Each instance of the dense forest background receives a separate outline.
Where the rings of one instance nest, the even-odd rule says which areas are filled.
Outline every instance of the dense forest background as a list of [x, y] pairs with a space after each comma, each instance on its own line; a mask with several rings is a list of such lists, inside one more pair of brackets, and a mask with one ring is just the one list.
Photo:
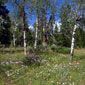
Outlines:
[[[28, 46], [35, 47], [33, 48], [48, 47], [55, 47], [59, 46], [66, 47], [70, 48], [71, 46], [72, 34], [74, 27], [75, 24], [78, 25], [75, 36], [75, 47], [78, 48], [84, 48], [85, 46], [85, 1], [83, 0], [64, 0], [59, 7], [58, 2], [58, 0], [0, 0], [0, 46], [3, 47], [3, 46], [6, 47], [14, 46], [15, 47], [21, 46], [22, 47], [24, 46], [25, 48]], [[30, 24], [30, 21], [35, 22]], [[32, 21], [32, 19], [34, 15], [34, 19]], [[6, 8], [9, 7], [9, 10]], [[23, 49], [25, 50], [27, 49]]]

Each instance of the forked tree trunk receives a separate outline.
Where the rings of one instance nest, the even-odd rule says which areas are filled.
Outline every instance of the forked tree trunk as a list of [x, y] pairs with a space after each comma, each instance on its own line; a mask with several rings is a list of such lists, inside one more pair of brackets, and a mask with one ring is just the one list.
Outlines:
[[35, 50], [37, 48], [37, 44], [38, 32], [38, 28], [37, 27], [38, 23], [36, 19], [36, 24], [35, 33], [35, 37], [34, 48]]
[[75, 40], [75, 35], [77, 27], [77, 25], [75, 25], [73, 31], [72, 35], [71, 48], [70, 54], [71, 56], [70, 60], [72, 60], [73, 54], [74, 56], [74, 52]]
[[23, 33], [24, 45], [24, 55], [26, 55], [26, 31], [24, 29]]

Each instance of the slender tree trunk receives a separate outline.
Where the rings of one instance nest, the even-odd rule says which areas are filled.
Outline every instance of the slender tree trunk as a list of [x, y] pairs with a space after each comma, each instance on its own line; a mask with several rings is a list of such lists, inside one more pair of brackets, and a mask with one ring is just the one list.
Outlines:
[[15, 45], [16, 40], [15, 37], [15, 33], [13, 33], [13, 45], [15, 48], [16, 43]]
[[21, 19], [20, 20], [22, 21], [19, 21], [23, 23], [21, 23], [22, 25], [22, 29], [23, 31], [22, 30], [23, 34], [23, 43], [24, 53], [26, 56], [26, 25], [25, 21], [26, 23], [26, 19], [25, 6], [25, 0], [22, 1], [22, 3], [16, 3], [19, 1], [16, 0], [14, 1], [17, 6], [19, 10], [19, 16]]
[[13, 31], [14, 29], [13, 34], [13, 45], [15, 48], [16, 44], [16, 39], [15, 34], [17, 27], [15, 25], [14, 27]]
[[47, 48], [47, 33], [46, 20], [46, 15], [45, 17], [44, 15], [45, 19], [43, 19], [43, 42], [42, 43], [43, 47]]
[[34, 49], [38, 48], [37, 47], [37, 40], [38, 36], [37, 33], [38, 35], [38, 31], [37, 24], [38, 24], [36, 19], [36, 23], [35, 34], [35, 38]]
[[42, 44], [44, 48], [45, 47], [47, 46], [46, 37], [45, 31], [46, 31], [44, 27], [43, 30], [43, 36], [42, 34], [43, 38]]
[[77, 27], [77, 25], [75, 25], [73, 31], [72, 36], [71, 47], [70, 56], [71, 54], [71, 59], [70, 59], [71, 61], [74, 54], [74, 52], [75, 40], [75, 35]]
[[23, 0], [23, 4], [22, 11], [23, 16], [22, 14], [23, 22], [23, 38], [24, 42], [23, 40], [24, 44], [24, 54], [26, 57], [26, 50], [27, 52], [26, 45], [26, 19], [25, 6], [25, 0]]
[[24, 45], [24, 55], [26, 55], [26, 31], [24, 29], [23, 33]]

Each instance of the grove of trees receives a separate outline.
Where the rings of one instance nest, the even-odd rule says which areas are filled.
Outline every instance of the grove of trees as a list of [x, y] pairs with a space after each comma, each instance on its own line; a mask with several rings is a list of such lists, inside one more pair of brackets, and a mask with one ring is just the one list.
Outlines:
[[[77, 48], [84, 48], [85, 46], [85, 1], [83, 0], [65, 0], [62, 4], [60, 8], [58, 5], [58, 0], [0, 0], [0, 46], [3, 47], [10, 47], [11, 45], [15, 47], [21, 46], [19, 47], [24, 47], [24, 53], [26, 56], [27, 47], [30, 46], [34, 48], [35, 49], [40, 49], [44, 48], [47, 49], [48, 47], [52, 47], [54, 44], [57, 48], [59, 46], [71, 48], [71, 55], [73, 55], [74, 47]], [[35, 20], [33, 19], [35, 22], [32, 29], [28, 28], [30, 27], [29, 21], [31, 20], [32, 16], [35, 16]], [[12, 6], [12, 12], [7, 9], [6, 4], [8, 4], [9, 2]], [[60, 29], [56, 23], [57, 21], [56, 17], [59, 17]], [[58, 31], [59, 30], [61, 31]]]

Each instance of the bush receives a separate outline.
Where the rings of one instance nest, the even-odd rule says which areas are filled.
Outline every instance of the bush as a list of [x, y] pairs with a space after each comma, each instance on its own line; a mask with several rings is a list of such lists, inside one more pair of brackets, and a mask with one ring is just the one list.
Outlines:
[[27, 66], [32, 65], [40, 65], [41, 60], [40, 56], [36, 55], [32, 49], [31, 50], [30, 48], [29, 53], [23, 60], [24, 65], [29, 65]]
[[26, 57], [23, 59], [23, 61], [24, 65], [28, 65], [26, 66], [33, 65], [40, 65], [41, 60], [39, 56], [35, 55], [30, 55]]
[[57, 47], [54, 43], [52, 46], [51, 44], [51, 50], [55, 52], [57, 51]]
[[70, 53], [70, 48], [65, 47], [62, 47], [58, 48], [58, 51], [59, 53], [68, 54]]
[[61, 47], [54, 45], [52, 45], [51, 48], [52, 51], [65, 54], [69, 54], [70, 52], [70, 48], [65, 47]]
[[36, 51], [41, 52], [43, 52], [47, 50], [47, 49], [46, 45], [45, 47], [41, 45], [39, 45], [36, 50]]

